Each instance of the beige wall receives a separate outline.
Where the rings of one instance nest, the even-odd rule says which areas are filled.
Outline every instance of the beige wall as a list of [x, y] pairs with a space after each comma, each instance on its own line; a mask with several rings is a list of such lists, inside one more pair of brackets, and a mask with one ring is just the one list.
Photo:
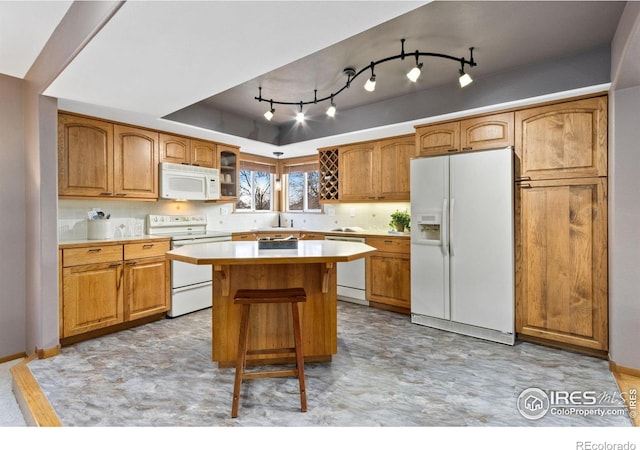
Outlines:
[[16, 78], [0, 75], [0, 129], [0, 157], [2, 162], [0, 169], [0, 246], [2, 252], [0, 259], [0, 285], [2, 291], [0, 295], [0, 358], [25, 352], [25, 319], [26, 315], [25, 304], [25, 161], [23, 135], [23, 109], [22, 105], [23, 81]]

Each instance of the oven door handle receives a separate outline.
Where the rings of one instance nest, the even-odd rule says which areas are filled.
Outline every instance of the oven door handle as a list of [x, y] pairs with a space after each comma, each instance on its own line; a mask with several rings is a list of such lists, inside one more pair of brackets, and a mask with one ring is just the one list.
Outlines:
[[204, 282], [186, 286], [175, 288], [172, 289], [173, 293], [177, 293], [208, 286], [210, 286], [213, 284], [212, 281], [207, 281], [209, 282]]
[[227, 242], [231, 241], [231, 238], [198, 238], [194, 239], [184, 240], [173, 241], [173, 249], [180, 247], [190, 245], [210, 243], [221, 242]]

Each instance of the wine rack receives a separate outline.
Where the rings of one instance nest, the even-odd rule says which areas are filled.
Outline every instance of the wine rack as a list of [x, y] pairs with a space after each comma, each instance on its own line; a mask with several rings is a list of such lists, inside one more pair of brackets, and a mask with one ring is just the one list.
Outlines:
[[339, 185], [339, 153], [338, 148], [319, 151], [319, 163], [320, 185], [320, 201], [324, 202], [337, 201], [339, 200], [339, 193], [338, 189]]

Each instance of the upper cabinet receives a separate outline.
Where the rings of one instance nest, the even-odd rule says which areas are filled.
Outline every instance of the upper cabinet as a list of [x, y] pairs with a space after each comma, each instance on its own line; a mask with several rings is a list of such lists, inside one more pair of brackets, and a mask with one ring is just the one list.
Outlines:
[[238, 147], [223, 145], [218, 145], [218, 158], [220, 166], [220, 180], [221, 192], [220, 201], [236, 199], [238, 195], [239, 158], [240, 151]]
[[234, 199], [237, 195], [237, 175], [240, 148], [214, 142], [165, 133], [158, 131], [59, 111], [58, 118], [58, 195], [62, 198], [77, 198], [92, 197], [140, 200], [157, 200], [159, 196], [159, 161], [215, 168], [220, 168], [222, 192], [222, 199]]
[[58, 128], [59, 147], [58, 151], [59, 173], [58, 177], [59, 197], [88, 197], [117, 198], [143, 200], [156, 200], [158, 196], [158, 133], [142, 129], [114, 124], [104, 121], [60, 113]]
[[366, 142], [339, 147], [339, 159], [338, 166], [340, 171], [339, 182], [339, 200], [347, 202], [352, 201], [409, 201], [409, 175], [410, 159], [415, 156], [415, 140], [413, 135], [407, 135], [382, 140]]
[[339, 198], [339, 150], [338, 148], [319, 149], [319, 186], [320, 190], [319, 195], [321, 202], [337, 202]]
[[165, 162], [179, 164], [190, 164], [190, 139], [185, 137], [161, 133], [159, 134], [160, 150], [160, 162]]
[[152, 131], [115, 124], [114, 129], [114, 182], [115, 186], [114, 195], [118, 197], [126, 197], [154, 199], [158, 199], [158, 133]]
[[486, 150], [510, 146], [514, 146], [514, 112], [501, 113], [483, 116], [457, 121], [443, 123], [432, 125], [416, 126], [415, 145], [419, 156], [432, 156], [467, 151]]
[[160, 162], [201, 166], [214, 168], [217, 164], [217, 152], [216, 143], [207, 141], [192, 139], [182, 136], [160, 133]]
[[607, 100], [606, 96], [573, 101], [564, 103], [526, 109], [515, 112], [516, 136], [516, 177], [520, 180], [538, 180], [566, 178], [607, 176]]
[[113, 124], [104, 121], [69, 115], [60, 114], [58, 125], [58, 192], [60, 196], [113, 196], [114, 191], [113, 174]]
[[190, 145], [191, 149], [191, 164], [194, 165], [213, 168], [217, 167], [217, 145], [213, 142], [191, 139]]

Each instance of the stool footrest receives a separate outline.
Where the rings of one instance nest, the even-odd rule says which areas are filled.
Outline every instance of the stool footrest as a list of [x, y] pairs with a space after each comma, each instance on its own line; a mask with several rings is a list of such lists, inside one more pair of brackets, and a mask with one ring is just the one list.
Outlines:
[[248, 355], [254, 355], [277, 354], [294, 354], [295, 352], [295, 347], [291, 347], [293, 348], [285, 348], [269, 349], [265, 349], [249, 350], [245, 353]]
[[267, 371], [263, 372], [246, 372], [242, 374], [242, 379], [252, 379], [272, 377], [290, 377], [294, 376], [297, 377], [299, 372], [295, 369], [290, 370]]

